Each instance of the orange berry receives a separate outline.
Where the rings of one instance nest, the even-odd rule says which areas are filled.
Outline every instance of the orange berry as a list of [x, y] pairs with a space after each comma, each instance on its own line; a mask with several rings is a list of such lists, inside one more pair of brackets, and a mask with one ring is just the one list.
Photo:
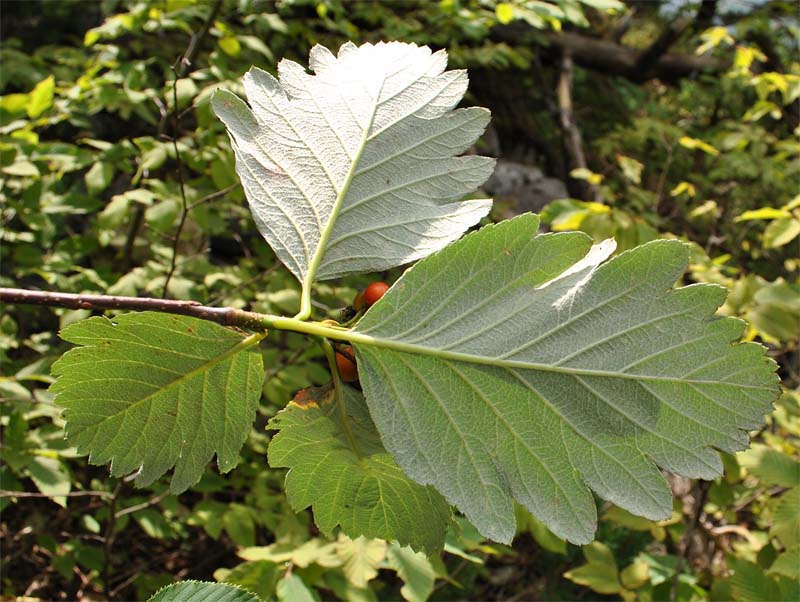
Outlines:
[[389, 285], [383, 282], [373, 282], [364, 290], [364, 296], [367, 306], [370, 306], [377, 302], [386, 292], [389, 288]]
[[[345, 355], [337, 351], [335, 354], [335, 358], [340, 378], [344, 382], [353, 382], [358, 380], [358, 375], [356, 363]], [[352, 352], [352, 348], [350, 348], [351, 354]]]

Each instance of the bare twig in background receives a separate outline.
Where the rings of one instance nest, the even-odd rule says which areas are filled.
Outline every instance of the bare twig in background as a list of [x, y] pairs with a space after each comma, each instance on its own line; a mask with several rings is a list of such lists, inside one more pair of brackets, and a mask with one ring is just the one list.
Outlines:
[[[699, 56], [687, 53], [674, 53], [666, 52], [659, 57], [645, 78], [636, 68], [636, 64], [640, 57], [642, 50], [627, 47], [613, 41], [570, 31], [555, 32], [539, 31], [536, 35], [537, 40], [546, 42], [547, 47], [569, 53], [577, 65], [608, 75], [618, 75], [639, 83], [645, 79], [656, 78], [667, 84], [675, 84], [683, 78], [701, 72], [721, 73], [728, 70], [731, 64], [730, 60], [707, 55]], [[531, 44], [531, 27], [524, 23], [518, 21], [505, 25], [492, 27], [492, 36], [495, 40], [513, 44]]]
[[633, 74], [634, 78], [638, 76], [644, 81], [648, 78], [661, 57], [670, 49], [687, 30], [698, 31], [707, 28], [710, 24], [716, 12], [717, 0], [703, 0], [695, 16], [677, 19], [667, 26], [650, 46], [641, 52], [633, 68]]
[[[560, 74], [557, 86], [557, 94], [559, 106], [559, 123], [564, 134], [564, 143], [570, 159], [571, 169], [580, 168], [588, 168], [583, 148], [581, 135], [574, 117], [572, 94], [572, 86], [574, 66], [571, 53], [565, 50], [562, 54]], [[602, 196], [599, 187], [586, 181], [583, 186], [585, 196], [597, 202], [602, 202]]]
[[173, 106], [172, 110], [173, 122], [173, 130], [171, 138], [177, 166], [178, 181], [181, 199], [181, 212], [176, 230], [174, 235], [169, 269], [167, 273], [163, 287], [162, 298], [167, 298], [169, 284], [175, 272], [179, 245], [182, 232], [191, 208], [188, 203], [186, 196], [183, 164], [178, 143], [180, 132], [180, 117], [178, 102], [178, 80], [185, 76], [190, 68], [199, 50], [201, 42], [206, 36], [222, 5], [222, 0], [216, 0], [212, 6], [206, 19], [201, 29], [191, 37], [189, 45], [183, 55], [178, 59], [173, 67], [174, 76], [173, 89]]
[[265, 278], [275, 271], [280, 267], [277, 263], [263, 270], [254, 276], [232, 287], [227, 289], [223, 292], [208, 299], [206, 303], [207, 306], [215, 306], [227, 296], [232, 294], [239, 290]]
[[236, 184], [232, 184], [218, 191], [209, 194], [189, 204], [188, 209], [190, 211], [196, 207], [201, 205], [215, 200], [224, 196], [240, 185], [237, 182]]
[[688, 560], [692, 550], [693, 540], [703, 517], [704, 509], [708, 493], [713, 483], [712, 481], [696, 481], [693, 488], [694, 498], [691, 513], [687, 518], [687, 526], [681, 539], [677, 565], [675, 571], [670, 594], [670, 602], [677, 602], [679, 578], [687, 566]]
[[169, 489], [146, 501], [136, 505], [127, 507], [115, 513], [115, 517], [117, 519], [127, 514], [130, 514], [157, 504], [170, 494]]
[[108, 506], [108, 517], [103, 537], [104, 538], [103, 551], [103, 565], [102, 569], [103, 583], [103, 590], [107, 598], [111, 598], [110, 584], [113, 565], [113, 546], [115, 538], [116, 518], [115, 514], [117, 499], [122, 488], [123, 482], [119, 481], [116, 485], [110, 499]]
[[194, 59], [199, 51], [202, 40], [206, 37], [222, 6], [222, 0], [215, 0], [206, 19], [205, 20], [200, 30], [191, 37], [188, 47], [177, 63], [175, 69], [176, 74], [178, 78], [184, 77], [188, 71], [192, 66]]
[[49, 494], [30, 492], [8, 490], [0, 489], [0, 498], [8, 498], [12, 497], [27, 498], [42, 498], [65, 497], [80, 497], [85, 496], [108, 497], [112, 496], [112, 492], [98, 491], [79, 491], [60, 494]]

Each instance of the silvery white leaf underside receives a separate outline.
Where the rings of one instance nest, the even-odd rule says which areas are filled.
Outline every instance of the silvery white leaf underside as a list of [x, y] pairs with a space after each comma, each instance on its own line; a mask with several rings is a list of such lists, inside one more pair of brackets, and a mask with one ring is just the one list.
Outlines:
[[477, 156], [458, 157], [481, 135], [489, 120], [489, 112], [481, 108], [453, 109], [465, 92], [468, 79], [465, 71], [446, 71], [446, 53], [410, 44], [393, 42], [356, 46], [349, 42], [341, 47], [337, 57], [319, 44], [310, 53], [310, 75], [301, 65], [284, 59], [278, 66], [279, 79], [255, 67], [243, 78], [248, 104], [228, 91], [218, 91], [213, 98], [213, 109], [228, 127], [240, 176], [258, 228], [281, 260], [301, 281], [327, 279], [347, 274], [382, 270], [422, 258], [452, 242], [489, 212], [491, 200], [459, 200], [482, 184], [492, 172], [494, 159]]

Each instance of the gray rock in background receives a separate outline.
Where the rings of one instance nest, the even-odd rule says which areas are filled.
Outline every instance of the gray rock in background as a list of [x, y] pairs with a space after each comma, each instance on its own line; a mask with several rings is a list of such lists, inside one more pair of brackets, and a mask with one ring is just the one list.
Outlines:
[[543, 172], [537, 167], [506, 160], [499, 159], [493, 175], [489, 179], [482, 187], [487, 193], [494, 197], [501, 214], [505, 218], [531, 211], [538, 212], [548, 203], [554, 199], [565, 198], [569, 196], [566, 186], [561, 180], [544, 176]]

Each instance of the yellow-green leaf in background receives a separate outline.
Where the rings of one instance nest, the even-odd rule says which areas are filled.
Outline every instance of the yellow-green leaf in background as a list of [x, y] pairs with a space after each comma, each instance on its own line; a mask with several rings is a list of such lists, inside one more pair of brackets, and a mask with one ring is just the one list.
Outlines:
[[757, 121], [768, 114], [774, 119], [780, 119], [782, 112], [781, 108], [776, 103], [766, 100], [759, 100], [748, 110], [742, 118], [745, 122]]
[[753, 61], [757, 60], [762, 63], [768, 59], [759, 49], [751, 46], [737, 45], [734, 60], [734, 69], [741, 70], [745, 70], [749, 69]]
[[703, 42], [696, 50], [695, 53], [699, 55], [703, 54], [709, 50], [718, 46], [723, 43], [727, 45], [734, 43], [733, 37], [729, 34], [727, 28], [720, 26], [717, 26], [706, 29], [701, 35]]
[[713, 156], [719, 155], [719, 151], [711, 145], [699, 139], [686, 136], [682, 136], [679, 140], [679, 144], [689, 149], [697, 149]]
[[711, 217], [716, 217], [718, 210], [718, 204], [713, 200], [707, 200], [693, 209], [688, 213], [688, 217], [692, 218]]
[[213, 575], [217, 581], [239, 586], [259, 596], [264, 600], [273, 599], [277, 582], [284, 568], [273, 562], [265, 560], [260, 561], [246, 562], [240, 564], [231, 569], [221, 568], [214, 571]]
[[596, 541], [582, 547], [587, 563], [575, 569], [570, 570], [564, 573], [564, 577], [574, 582], [588, 587], [597, 593], [606, 594], [613, 594], [621, 592], [622, 588], [616, 563], [613, 553], [609, 547], [598, 541]]
[[777, 248], [786, 245], [795, 239], [800, 233], [800, 221], [796, 218], [792, 217], [790, 218], [783, 218], [777, 219], [768, 224], [763, 234], [764, 246], [767, 248]]
[[586, 181], [591, 184], [596, 185], [600, 184], [605, 177], [601, 174], [596, 173], [586, 168], [576, 168], [571, 170], [569, 174], [572, 178]]
[[670, 193], [671, 196], [676, 197], [684, 193], [693, 198], [696, 194], [696, 189], [694, 185], [686, 181], [682, 181], [671, 190]]
[[763, 207], [758, 209], [745, 211], [735, 218], [735, 222], [754, 220], [770, 220], [780, 218], [791, 217], [791, 213], [783, 208]]
[[20, 113], [25, 111], [29, 101], [29, 95], [22, 93], [6, 94], [0, 98], [0, 109], [13, 113]]
[[502, 24], [507, 24], [511, 22], [514, 18], [514, 8], [510, 3], [502, 2], [496, 5], [495, 11], [498, 21]]
[[636, 184], [641, 184], [641, 176], [644, 166], [642, 163], [630, 157], [623, 155], [617, 155], [616, 159], [618, 164], [622, 170], [625, 177], [630, 181]]
[[368, 539], [362, 536], [354, 539], [341, 535], [336, 545], [338, 554], [343, 560], [343, 571], [350, 582], [358, 588], [365, 588], [368, 582], [377, 576], [379, 566], [387, 556], [387, 541], [379, 539]]
[[592, 215], [608, 214], [611, 210], [608, 206], [600, 203], [580, 201], [573, 199], [559, 199], [549, 204], [542, 212], [542, 220], [550, 225], [551, 230], [558, 232], [579, 229], [586, 218]]
[[234, 36], [226, 36], [219, 39], [218, 42], [219, 47], [223, 50], [224, 53], [230, 56], [237, 56], [241, 50], [241, 46], [239, 40]]
[[27, 107], [27, 113], [30, 118], [35, 118], [39, 116], [53, 105], [55, 86], [54, 76], [50, 75], [36, 85], [30, 94]]
[[644, 585], [649, 582], [649, 566], [646, 562], [637, 559], [620, 572], [619, 577], [623, 586], [628, 589], [636, 589]]
[[114, 165], [109, 162], [99, 161], [94, 163], [84, 176], [84, 181], [90, 195], [97, 195], [103, 192], [110, 184], [113, 178], [114, 172]]

